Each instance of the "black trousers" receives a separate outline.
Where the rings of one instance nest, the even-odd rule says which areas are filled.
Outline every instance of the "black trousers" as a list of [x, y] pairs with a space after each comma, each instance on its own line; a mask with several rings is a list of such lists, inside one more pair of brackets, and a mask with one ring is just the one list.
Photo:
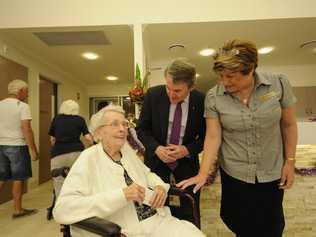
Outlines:
[[[154, 172], [166, 183], [170, 183], [170, 177], [171, 173], [172, 173], [177, 183], [185, 179], [195, 176], [198, 172], [198, 165], [190, 162], [179, 162], [178, 166], [173, 172], [164, 164], [152, 170]], [[165, 204], [170, 207], [172, 215], [180, 219], [189, 221], [194, 224], [193, 208], [192, 207], [191, 201], [186, 198], [180, 198], [180, 207], [176, 207], [169, 205], [168, 199]], [[200, 191], [194, 194], [193, 195], [193, 190], [194, 186], [187, 187], [187, 190], [191, 191], [198, 209], [198, 218], [200, 221]], [[190, 159], [188, 158], [182, 158], [185, 159]]]
[[221, 203], [221, 209], [220, 213], [222, 219], [229, 229], [236, 234], [237, 237], [281, 237], [282, 235], [285, 224], [282, 204], [283, 200], [284, 191], [279, 188], [279, 180], [271, 182], [250, 184], [236, 179], [227, 174], [221, 169], [222, 196]]

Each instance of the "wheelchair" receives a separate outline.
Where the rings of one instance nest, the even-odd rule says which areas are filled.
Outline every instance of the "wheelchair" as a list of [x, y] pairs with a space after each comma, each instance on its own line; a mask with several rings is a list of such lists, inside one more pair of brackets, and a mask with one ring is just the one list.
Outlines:
[[[107, 220], [96, 217], [92, 217], [73, 224], [71, 225], [76, 227], [103, 237], [127, 237], [121, 233], [121, 227], [114, 223]], [[180, 197], [187, 198], [191, 203], [193, 211], [194, 224], [200, 229], [200, 221], [198, 213], [198, 208], [193, 197], [192, 193], [186, 190], [184, 190], [171, 186], [168, 192], [168, 196], [172, 195]], [[64, 167], [52, 170], [52, 177], [57, 177], [59, 176], [66, 177], [69, 171], [69, 167]], [[71, 237], [70, 229], [70, 225], [61, 225], [61, 232], [63, 233], [63, 237]], [[56, 196], [54, 194], [53, 202], [51, 207], [47, 208], [47, 218], [48, 220], [52, 219], [52, 212], [56, 200]]]

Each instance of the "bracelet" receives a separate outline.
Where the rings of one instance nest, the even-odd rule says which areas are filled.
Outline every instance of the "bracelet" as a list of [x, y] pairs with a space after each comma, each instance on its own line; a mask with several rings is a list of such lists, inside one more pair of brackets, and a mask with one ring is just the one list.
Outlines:
[[296, 161], [296, 158], [292, 157], [290, 157], [285, 160], [292, 161]]

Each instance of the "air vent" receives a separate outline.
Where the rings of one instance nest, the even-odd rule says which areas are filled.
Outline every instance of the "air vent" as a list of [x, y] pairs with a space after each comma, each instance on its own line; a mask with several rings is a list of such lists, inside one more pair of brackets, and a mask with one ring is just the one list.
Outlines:
[[171, 44], [168, 48], [170, 52], [183, 52], [185, 50], [185, 46], [183, 44], [175, 43], [176, 44]]
[[34, 32], [33, 34], [36, 36], [42, 41], [49, 46], [57, 46], [78, 45], [106, 45], [110, 44], [109, 40], [108, 40], [103, 31], [77, 31], [75, 32]]
[[316, 40], [310, 40], [312, 41], [307, 41], [301, 44], [300, 47], [301, 48], [307, 48], [311, 47], [313, 47], [311, 48], [316, 47]]

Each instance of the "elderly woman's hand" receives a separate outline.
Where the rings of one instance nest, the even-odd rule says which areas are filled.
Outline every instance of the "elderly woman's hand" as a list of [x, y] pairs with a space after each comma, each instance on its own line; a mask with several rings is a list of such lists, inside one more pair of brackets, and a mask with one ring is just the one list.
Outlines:
[[151, 201], [150, 202], [152, 208], [160, 208], [164, 206], [167, 196], [166, 191], [162, 186], [158, 185], [154, 187], [154, 195]]
[[128, 202], [129, 201], [136, 201], [137, 203], [141, 205], [143, 203], [145, 196], [145, 188], [135, 183], [133, 183], [127, 187], [123, 189], [123, 191]]

